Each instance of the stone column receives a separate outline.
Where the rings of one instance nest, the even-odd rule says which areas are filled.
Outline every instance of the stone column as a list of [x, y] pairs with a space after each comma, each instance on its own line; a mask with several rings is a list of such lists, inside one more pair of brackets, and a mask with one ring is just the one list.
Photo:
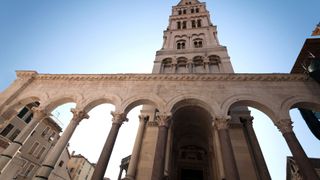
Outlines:
[[243, 124], [245, 133], [246, 133], [248, 140], [249, 145], [251, 150], [253, 154], [254, 163], [258, 171], [258, 175], [261, 180], [269, 180], [271, 179], [266, 163], [261, 150], [260, 147], [259, 143], [254, 130], [253, 127], [253, 117], [249, 117], [247, 118], [240, 118], [240, 119]]
[[59, 158], [66, 147], [73, 133], [80, 122], [84, 119], [88, 119], [89, 117], [85, 111], [76, 109], [71, 109], [72, 114], [73, 112], [73, 117], [67, 127], [58, 141], [53, 148], [47, 155], [41, 166], [38, 170], [36, 174], [34, 179], [48, 179], [49, 176], [54, 167], [59, 159]]
[[240, 179], [235, 159], [232, 146], [230, 137], [228, 129], [229, 127], [229, 122], [230, 118], [229, 116], [227, 117], [216, 117], [216, 122], [215, 120], [214, 124], [217, 129], [222, 153], [223, 165], [225, 173], [226, 180], [238, 180]]
[[145, 115], [140, 115], [139, 118], [140, 121], [138, 131], [136, 137], [135, 142], [131, 156], [128, 168], [126, 175], [126, 179], [130, 180], [134, 180], [135, 179], [136, 171], [138, 163], [140, 153], [141, 145], [143, 138], [145, 127], [146, 124], [149, 118], [149, 116]]
[[171, 114], [163, 113], [159, 114], [158, 113], [156, 117], [158, 119], [156, 119], [158, 123], [158, 135], [156, 147], [155, 152], [154, 162], [152, 171], [152, 175], [151, 180], [162, 180], [164, 175], [165, 158], [166, 146], [167, 142], [168, 130], [170, 123]]
[[310, 161], [299, 142], [294, 133], [291, 119], [281, 119], [277, 121], [276, 120], [275, 124], [285, 139], [293, 156], [293, 157], [299, 168], [303, 179], [310, 180], [319, 180], [319, 178], [317, 175], [315, 170]]
[[40, 121], [47, 116], [47, 114], [45, 110], [38, 107], [33, 107], [32, 109], [33, 113], [33, 117], [31, 121], [28, 123], [26, 127], [24, 127], [20, 134], [16, 137], [12, 143], [1, 153], [0, 160], [0, 173], [2, 173], [20, 149], [21, 147], [27, 140], [31, 134], [36, 128]]
[[108, 165], [109, 160], [114, 146], [117, 136], [119, 130], [124, 121], [127, 121], [126, 114], [117, 112], [111, 112], [111, 113], [113, 117], [112, 122], [112, 126], [109, 132], [109, 134], [106, 141], [97, 163], [94, 171], [92, 176], [92, 180], [102, 180], [103, 178]]

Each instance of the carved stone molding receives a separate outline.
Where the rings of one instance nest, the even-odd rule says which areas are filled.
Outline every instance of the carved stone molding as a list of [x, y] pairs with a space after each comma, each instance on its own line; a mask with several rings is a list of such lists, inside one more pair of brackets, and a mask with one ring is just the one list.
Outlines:
[[73, 113], [73, 117], [72, 120], [78, 122], [78, 124], [81, 120], [85, 119], [88, 119], [89, 117], [89, 115], [83, 110], [76, 109], [72, 108], [71, 111]]
[[279, 120], [274, 123], [279, 130], [282, 134], [288, 133], [293, 131], [293, 125], [292, 127], [293, 121], [292, 123], [291, 119], [283, 119]]
[[16, 71], [16, 75], [18, 79], [28, 79], [36, 77], [38, 74], [36, 71]]
[[113, 117], [112, 122], [115, 124], [120, 124], [120, 125], [124, 123], [122, 122], [128, 121], [128, 118], [127, 118], [125, 113], [116, 112], [112, 111], [111, 114]]
[[230, 116], [218, 116], [215, 118], [214, 125], [218, 130], [228, 129], [230, 125], [229, 122], [231, 118]]
[[31, 110], [33, 113], [33, 119], [37, 120], [38, 121], [39, 121], [44, 118], [48, 116], [48, 114], [45, 109], [38, 107], [32, 107]]
[[158, 121], [158, 126], [163, 126], [168, 128], [170, 126], [171, 114], [172, 113], [157, 113], [156, 118], [157, 123]]
[[[153, 81], [157, 80], [178, 81], [307, 81], [309, 80], [307, 76], [302, 74], [246, 74], [224, 73], [218, 73], [214, 74], [42, 74], [36, 75], [36, 79], [43, 80], [67, 80], [80, 81], [84, 80], [91, 81], [111, 80], [124, 81]], [[23, 76], [23, 73], [19, 72], [19, 76]]]
[[156, 121], [148, 121], [147, 124], [148, 127], [157, 127], [158, 126], [158, 122]]

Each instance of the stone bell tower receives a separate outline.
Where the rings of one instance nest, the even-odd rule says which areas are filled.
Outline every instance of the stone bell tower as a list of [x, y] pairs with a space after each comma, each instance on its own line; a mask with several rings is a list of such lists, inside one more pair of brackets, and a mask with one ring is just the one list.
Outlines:
[[157, 51], [153, 69], [153, 73], [233, 73], [233, 69], [225, 46], [220, 45], [217, 35], [217, 27], [211, 22], [209, 13], [206, 8], [206, 4], [197, 0], [182, 0], [177, 6], [172, 7], [172, 14], [169, 18], [169, 23], [168, 27], [164, 32], [162, 50]]
[[[230, 108], [229, 113], [230, 117], [228, 120], [228, 136], [230, 136], [231, 142], [219, 141], [219, 130], [223, 129], [224, 125], [218, 125], [211, 122], [222, 117], [214, 117], [196, 100], [192, 99], [188, 99], [188, 90], [180, 89], [179, 93], [185, 96], [185, 99], [174, 105], [170, 112], [170, 123], [162, 123], [162, 115], [157, 116], [157, 110], [148, 105], [143, 105], [142, 114], [148, 114], [149, 120], [145, 129], [140, 152], [140, 157], [134, 172], [129, 166], [128, 177], [135, 177], [135, 179], [148, 179], [157, 180], [163, 177], [171, 180], [190, 179], [208, 180], [233, 179], [245, 178], [246, 179], [261, 179], [266, 180], [271, 179], [252, 126], [252, 118], [247, 107], [241, 106], [235, 106]], [[169, 24], [163, 35], [163, 44], [161, 49], [157, 51], [153, 69], [153, 74], [177, 74], [177, 76], [199, 75], [210, 74], [234, 73], [226, 47], [220, 44], [217, 35], [217, 26], [213, 25], [210, 19], [210, 15], [206, 8], [206, 3], [195, 0], [181, 0], [177, 5], [172, 7], [172, 13], [169, 18]], [[228, 151], [235, 156], [224, 158], [220, 148], [224, 145], [229, 147]], [[165, 91], [170, 94], [170, 88], [159, 86], [158, 91]], [[200, 89], [198, 96], [204, 96], [207, 98], [219, 95], [201, 94]], [[225, 168], [234, 170], [234, 172], [225, 172]], [[163, 146], [167, 147], [164, 153]], [[229, 159], [227, 163], [223, 161]], [[241, 166], [241, 164], [246, 164], [246, 166]]]

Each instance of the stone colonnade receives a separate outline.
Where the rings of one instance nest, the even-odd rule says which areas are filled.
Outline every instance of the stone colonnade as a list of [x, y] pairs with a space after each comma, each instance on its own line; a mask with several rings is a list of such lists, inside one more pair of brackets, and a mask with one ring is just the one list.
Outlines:
[[[68, 126], [52, 150], [48, 155], [37, 172], [34, 178], [38, 180], [47, 179], [54, 167], [76, 128], [82, 119], [88, 119], [89, 117], [85, 111], [76, 109], [72, 109], [73, 117]], [[300, 169], [303, 177], [308, 180], [314, 180], [318, 179], [316, 173], [303, 149], [300, 144], [295, 135], [292, 128], [292, 121], [289, 119], [282, 119], [275, 122], [275, 124], [282, 134], [286, 141], [292, 154]], [[221, 147], [222, 157], [225, 174], [227, 180], [240, 180], [228, 130], [230, 117], [226, 116], [227, 117], [216, 117], [212, 125], [217, 129], [219, 140]], [[159, 113], [155, 116], [158, 123], [158, 135], [155, 152], [154, 163], [152, 170], [152, 180], [160, 180], [164, 177], [165, 159], [166, 148], [168, 133], [168, 129], [170, 128], [171, 114], [169, 113]], [[92, 180], [98, 180], [103, 179], [112, 151], [119, 130], [123, 122], [127, 121], [126, 113], [112, 112], [112, 126], [95, 169]], [[24, 129], [8, 148], [0, 155], [0, 164], [1, 172], [3, 172], [7, 166], [41, 120], [47, 116], [44, 110], [39, 108], [33, 108], [34, 116], [32, 120]], [[148, 122], [149, 116], [143, 114], [139, 116], [140, 122], [127, 174], [125, 179], [134, 180], [143, 136], [146, 123]], [[258, 152], [262, 152], [255, 149], [253, 154], [258, 164], [264, 168], [265, 164], [261, 164], [263, 156]], [[249, 134], [254, 133], [252, 127], [252, 119], [247, 120], [243, 120]], [[262, 177], [261, 179], [270, 179], [267, 173], [260, 173], [264, 170], [258, 170]]]
[[[104, 146], [94, 173], [93, 180], [101, 180], [108, 164], [117, 135], [123, 122], [127, 120], [126, 115], [133, 106], [148, 104], [159, 110], [156, 116], [158, 127], [158, 134], [152, 170], [152, 180], [160, 180], [164, 173], [166, 147], [168, 134], [170, 127], [171, 112], [178, 106], [190, 100], [191, 104], [205, 108], [213, 119], [213, 124], [220, 143], [223, 170], [227, 180], [239, 179], [239, 173], [237, 169], [230, 140], [228, 111], [233, 104], [244, 106], [252, 106], [266, 113], [273, 121], [284, 137], [304, 178], [309, 180], [318, 179], [314, 169], [292, 130], [292, 123], [288, 112], [293, 107], [301, 106], [312, 107], [319, 111], [320, 107], [319, 99], [320, 85], [302, 75], [276, 74], [222, 74], [210, 75], [206, 74], [174, 75], [169, 74], [163, 75], [153, 74], [87, 75], [54, 75], [38, 74], [34, 72], [17, 72], [18, 78], [9, 89], [0, 94], [0, 110], [1, 116], [12, 109], [17, 110], [23, 105], [36, 101], [41, 102], [39, 107], [33, 109], [34, 115], [32, 119], [16, 138], [0, 156], [0, 180], [2, 174], [36, 127], [48, 114], [53, 109], [63, 102], [76, 102], [77, 107], [73, 112], [73, 118], [50, 154], [45, 159], [35, 178], [46, 179], [50, 174], [60, 154], [71, 137], [78, 124], [84, 119], [88, 118], [89, 109], [103, 103], [110, 103], [115, 105], [116, 109], [113, 114], [112, 126]], [[139, 128], [126, 179], [135, 179], [138, 158], [147, 118], [141, 115]], [[246, 131], [252, 142], [252, 152], [256, 162], [263, 167], [263, 157], [255, 143], [255, 137], [249, 121], [244, 123]], [[264, 171], [265, 175], [262, 179], [268, 179], [268, 173]], [[264, 168], [257, 171], [263, 174]], [[70, 81], [77, 87], [70, 85]], [[59, 87], [59, 90], [51, 87]]]

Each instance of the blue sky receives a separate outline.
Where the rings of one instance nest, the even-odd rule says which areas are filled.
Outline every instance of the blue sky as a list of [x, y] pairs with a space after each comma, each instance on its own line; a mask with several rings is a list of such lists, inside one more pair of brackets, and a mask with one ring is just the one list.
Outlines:
[[[57, 0], [53, 1], [35, 0], [24, 1], [14, 0], [0, 0], [0, 91], [4, 90], [15, 78], [15, 70], [35, 70], [41, 73], [150, 73], [152, 68], [156, 50], [161, 49], [163, 30], [168, 26], [168, 18], [171, 13], [171, 6], [177, 4], [178, 0], [150, 1], [145, 0], [133, 1], [97, 0], [93, 1], [85, 0]], [[290, 1], [267, 0], [251, 1], [227, 0], [223, 1], [213, 0], [207, 2], [207, 7], [210, 12], [212, 23], [218, 26], [218, 36], [221, 44], [226, 45], [235, 71], [239, 73], [289, 73], [306, 38], [310, 37], [311, 32], [320, 19], [319, 13], [320, 1], [316, 0], [301, 1], [297, 0]], [[282, 138], [269, 120], [262, 120], [255, 127], [259, 138], [264, 142], [260, 144], [265, 152], [273, 155], [265, 159], [273, 169], [271, 173], [274, 179], [284, 179], [285, 164], [283, 158], [289, 152], [282, 140], [275, 141]], [[303, 146], [309, 156], [320, 157], [316, 150], [320, 147], [319, 142], [312, 137], [299, 117], [297, 112], [293, 110], [292, 115], [296, 116], [295, 125], [295, 130], [299, 139], [304, 140]], [[264, 115], [259, 115], [257, 119], [265, 119]], [[272, 129], [266, 130], [266, 125]], [[81, 148], [76, 150], [81, 152]], [[118, 166], [117, 162], [114, 166]]]

